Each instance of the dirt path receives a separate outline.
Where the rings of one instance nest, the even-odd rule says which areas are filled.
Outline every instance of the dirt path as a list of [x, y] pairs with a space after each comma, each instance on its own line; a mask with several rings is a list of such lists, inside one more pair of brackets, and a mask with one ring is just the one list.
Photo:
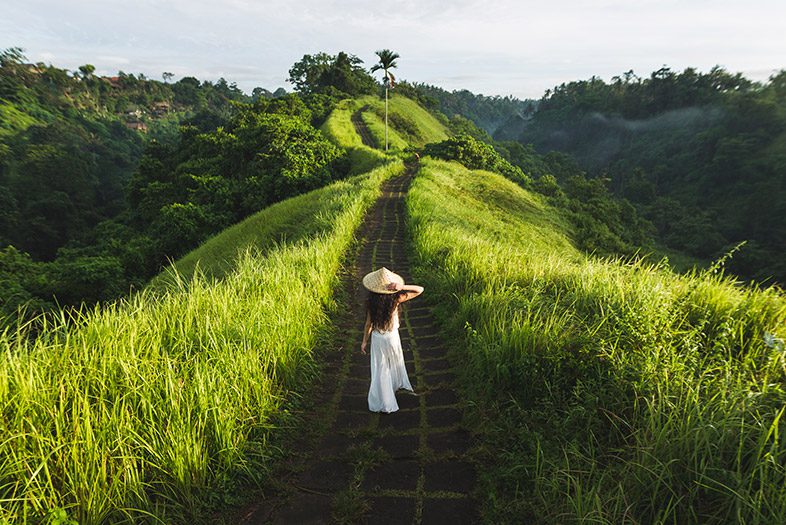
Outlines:
[[362, 112], [367, 110], [370, 106], [365, 106], [351, 114], [351, 120], [357, 133], [361, 138], [363, 144], [369, 147], [373, 148], [377, 147], [375, 140], [362, 118]]
[[368, 412], [367, 395], [370, 379], [369, 357], [360, 354], [365, 293], [360, 280], [367, 271], [385, 266], [401, 274], [408, 282], [412, 282], [405, 247], [405, 196], [415, 167], [410, 166], [406, 174], [388, 181], [380, 198], [365, 219], [363, 240], [352, 273], [346, 280], [346, 291], [352, 307], [338, 327], [342, 350], [332, 353], [322, 382], [316, 393], [318, 401], [306, 419], [316, 430], [292, 448], [305, 451], [301, 457], [293, 458], [288, 470], [278, 477], [284, 494], [273, 501], [262, 501], [247, 513], [242, 523], [391, 523], [456, 524], [477, 522], [475, 501], [468, 495], [475, 485], [475, 470], [465, 455], [470, 443], [470, 434], [461, 426], [461, 412], [457, 396], [452, 387], [455, 377], [445, 356], [447, 347], [437, 334], [431, 312], [422, 298], [415, 299], [403, 309], [400, 331], [408, 373], [419, 397], [401, 393], [397, 397], [401, 409], [392, 415]]

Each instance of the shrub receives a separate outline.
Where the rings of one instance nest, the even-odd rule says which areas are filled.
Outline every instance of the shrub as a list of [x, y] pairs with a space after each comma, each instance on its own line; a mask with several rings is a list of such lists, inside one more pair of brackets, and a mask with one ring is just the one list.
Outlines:
[[425, 153], [433, 157], [446, 160], [454, 160], [471, 169], [480, 169], [498, 172], [522, 186], [528, 188], [531, 184], [531, 179], [521, 171], [521, 169], [512, 165], [498, 154], [491, 145], [482, 142], [468, 135], [460, 135], [435, 144], [430, 144], [425, 147]]

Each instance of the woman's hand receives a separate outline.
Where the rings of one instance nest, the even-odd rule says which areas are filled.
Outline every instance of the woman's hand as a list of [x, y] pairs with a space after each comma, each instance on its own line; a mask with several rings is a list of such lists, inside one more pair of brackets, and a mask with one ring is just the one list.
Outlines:
[[413, 299], [423, 293], [424, 289], [422, 286], [416, 285], [404, 285], [397, 283], [391, 283], [386, 286], [387, 290], [398, 292], [405, 291], [403, 292], [407, 292], [399, 296], [398, 301], [400, 303]]
[[364, 355], [366, 355], [366, 351], [367, 343], [368, 342], [364, 341], [361, 344], [361, 353]]

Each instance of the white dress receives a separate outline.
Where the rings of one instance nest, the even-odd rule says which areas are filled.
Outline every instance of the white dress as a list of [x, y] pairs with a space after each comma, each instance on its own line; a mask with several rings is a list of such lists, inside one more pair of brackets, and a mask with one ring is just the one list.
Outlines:
[[395, 390], [402, 389], [413, 390], [407, 375], [400, 338], [398, 330], [399, 326], [398, 309], [395, 310], [391, 330], [383, 332], [372, 330], [370, 346], [371, 374], [371, 383], [368, 396], [369, 411], [393, 413], [399, 409], [395, 395]]

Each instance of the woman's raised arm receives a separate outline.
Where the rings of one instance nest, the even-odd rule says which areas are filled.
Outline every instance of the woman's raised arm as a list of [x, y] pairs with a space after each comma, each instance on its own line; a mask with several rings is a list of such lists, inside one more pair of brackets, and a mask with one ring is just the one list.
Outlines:
[[402, 285], [398, 283], [390, 283], [387, 288], [390, 290], [394, 290], [400, 292], [402, 291], [407, 293], [400, 296], [399, 303], [408, 301], [418, 296], [423, 293], [424, 289], [422, 286], [414, 285]]

